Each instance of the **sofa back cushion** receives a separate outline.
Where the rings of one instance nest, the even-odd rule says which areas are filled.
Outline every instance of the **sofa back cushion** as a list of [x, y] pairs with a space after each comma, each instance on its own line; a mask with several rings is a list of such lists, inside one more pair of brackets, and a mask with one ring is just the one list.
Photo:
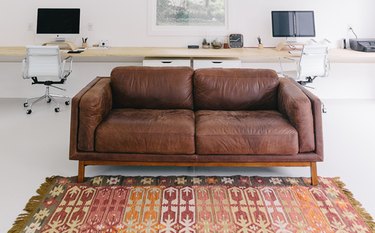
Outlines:
[[194, 78], [194, 105], [196, 110], [272, 110], [277, 109], [277, 94], [279, 82], [276, 72], [272, 70], [262, 69], [199, 69], [195, 71]]
[[113, 104], [114, 108], [127, 108], [150, 109], [193, 109], [192, 82], [193, 70], [188, 67], [117, 67], [112, 70], [111, 75], [111, 85], [113, 96]]

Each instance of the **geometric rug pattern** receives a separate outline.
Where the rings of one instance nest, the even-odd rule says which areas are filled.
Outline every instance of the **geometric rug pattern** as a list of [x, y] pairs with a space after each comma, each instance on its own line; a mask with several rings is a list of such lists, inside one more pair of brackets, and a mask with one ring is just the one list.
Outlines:
[[310, 180], [305, 178], [232, 176], [228, 177], [187, 176], [148, 177], [99, 176], [86, 179], [86, 183], [76, 183], [76, 178], [53, 177], [48, 179], [38, 191], [39, 195], [32, 198], [25, 208], [26, 213], [20, 215], [14, 226], [9, 232], [18, 232], [33, 233], [37, 232], [52, 233], [99, 233], [141, 232], [150, 233], [154, 232], [169, 233], [192, 232], [217, 233], [237, 232], [246, 233], [264, 233], [281, 232], [285, 233], [300, 232], [316, 232], [323, 233], [338, 232], [369, 233], [374, 232], [374, 224], [371, 218], [355, 201], [347, 190], [343, 189], [343, 184], [334, 178], [319, 178], [319, 186], [313, 186], [309, 184]]

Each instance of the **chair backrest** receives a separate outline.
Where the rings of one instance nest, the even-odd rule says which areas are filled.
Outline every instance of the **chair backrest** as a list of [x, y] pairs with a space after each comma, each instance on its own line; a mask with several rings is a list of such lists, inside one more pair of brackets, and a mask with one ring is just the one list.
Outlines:
[[328, 58], [328, 46], [324, 45], [305, 45], [303, 49], [299, 63], [298, 69], [297, 74], [298, 72], [298, 78], [311, 77], [324, 77], [328, 76], [329, 69]]
[[61, 61], [60, 51], [58, 46], [26, 46], [26, 55], [24, 67], [23, 77], [26, 78], [36, 77], [47, 78], [53, 77], [57, 78], [61, 78], [62, 74]]

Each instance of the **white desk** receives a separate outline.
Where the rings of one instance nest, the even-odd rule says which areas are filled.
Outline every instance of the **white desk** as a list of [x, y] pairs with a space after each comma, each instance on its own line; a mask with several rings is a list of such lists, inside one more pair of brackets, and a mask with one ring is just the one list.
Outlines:
[[[137, 47], [114, 47], [110, 48], [90, 48], [79, 54], [68, 54], [74, 57], [74, 61], [79, 62], [141, 62], [145, 57], [176, 58], [238, 58], [244, 63], [270, 63], [277, 62], [279, 57], [293, 56], [286, 51], [278, 51], [273, 48], [266, 48], [262, 49], [254, 48], [224, 49], [198, 49], [176, 48]], [[375, 53], [368, 53], [339, 49], [331, 49], [329, 52], [329, 60], [334, 63], [375, 63]], [[13, 61], [13, 62], [20, 61], [25, 57], [25, 47], [0, 47], [0, 62]]]
[[[242, 67], [253, 68], [267, 68], [280, 70], [279, 63], [279, 57], [285, 57], [292, 56], [286, 51], [278, 51], [272, 48], [266, 48], [262, 49], [254, 48], [230, 49], [198, 49], [176, 48], [149, 48], [127, 47], [117, 47], [119, 48], [99, 49], [89, 49], [82, 53], [78, 54], [68, 54], [74, 57], [73, 68], [73, 72], [66, 83], [67, 95], [73, 96], [85, 85], [91, 80], [97, 76], [109, 76], [112, 69], [117, 66], [142, 65], [142, 62], [145, 57], [176, 58], [205, 58], [209, 59], [216, 58], [236, 58], [242, 60]], [[328, 78], [316, 79], [313, 85], [317, 88], [312, 91], [322, 98], [342, 99], [346, 98], [355, 99], [375, 99], [375, 57], [375, 53], [368, 53], [339, 49], [331, 49], [329, 52], [329, 58], [331, 65], [331, 70]], [[44, 91], [41, 87], [31, 86], [29, 80], [23, 80], [21, 76], [22, 67], [21, 62], [25, 55], [25, 47], [0, 47], [0, 98], [12, 98], [37, 96]]]

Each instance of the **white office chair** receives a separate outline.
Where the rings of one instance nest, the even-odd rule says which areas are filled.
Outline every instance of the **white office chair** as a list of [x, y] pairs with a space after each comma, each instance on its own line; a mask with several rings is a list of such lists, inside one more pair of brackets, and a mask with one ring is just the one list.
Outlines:
[[37, 84], [42, 84], [46, 86], [45, 94], [39, 97], [31, 98], [27, 99], [24, 103], [24, 107], [28, 107], [27, 108], [26, 114], [31, 114], [33, 104], [45, 99], [47, 103], [51, 102], [55, 103], [55, 112], [60, 112], [60, 107], [55, 98], [61, 98], [65, 100], [65, 104], [68, 105], [70, 104], [70, 99], [68, 96], [53, 94], [50, 93], [50, 87], [65, 91], [65, 89], [56, 86], [53, 84], [63, 84], [72, 71], [72, 57], [68, 57], [62, 60], [61, 58], [60, 51], [58, 46], [26, 46], [26, 57], [23, 61], [23, 79], [32, 79], [32, 85]]
[[289, 77], [294, 79], [302, 85], [305, 85], [313, 82], [315, 78], [320, 77], [327, 77], [329, 73], [330, 66], [328, 60], [328, 45], [313, 44], [311, 45], [304, 45], [300, 56], [298, 60], [291, 58], [283, 58], [296, 61], [297, 65], [297, 70], [285, 71], [283, 69], [281, 59], [280, 62], [281, 74], [285, 77]]

